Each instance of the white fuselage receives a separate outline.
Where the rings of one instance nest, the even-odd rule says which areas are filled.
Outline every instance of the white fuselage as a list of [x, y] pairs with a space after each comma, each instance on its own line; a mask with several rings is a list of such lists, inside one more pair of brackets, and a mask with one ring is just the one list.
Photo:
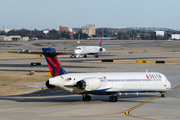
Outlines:
[[106, 50], [106, 49], [99, 46], [77, 46], [74, 51], [75, 54], [78, 55], [92, 54], [97, 54], [103, 52], [107, 51]]
[[[111, 73], [70, 73], [59, 76], [54, 77], [49, 79], [49, 84], [55, 86], [54, 90], [58, 90], [59, 89], [72, 93], [79, 93], [81, 94], [87, 92], [94, 92], [94, 94], [98, 94], [95, 92], [98, 91], [104, 90], [106, 92], [142, 92], [146, 92], [150, 91], [159, 92], [166, 91], [171, 89], [171, 84], [163, 74], [155, 72], [115, 72]], [[76, 87], [67, 87], [70, 86], [76, 85], [77, 82], [82, 80], [86, 81], [87, 87], [83, 90], [79, 89]], [[92, 83], [91, 84], [91, 80], [96, 82]]]

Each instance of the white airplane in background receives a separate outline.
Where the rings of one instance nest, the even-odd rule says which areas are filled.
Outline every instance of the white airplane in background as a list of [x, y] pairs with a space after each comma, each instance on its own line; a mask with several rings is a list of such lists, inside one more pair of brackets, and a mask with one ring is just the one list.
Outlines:
[[46, 60], [50, 70], [52, 77], [46, 82], [46, 86], [40, 86], [18, 85], [6, 85], [9, 86], [16, 86], [31, 87], [35, 87], [48, 88], [54, 90], [63, 90], [70, 93], [77, 94], [82, 94], [83, 98], [83, 101], [88, 101], [92, 100], [90, 94], [97, 95], [111, 95], [108, 100], [111, 102], [117, 102], [118, 98], [118, 94], [125, 93], [138, 93], [136, 94], [143, 92], [160, 92], [161, 96], [161, 97], [165, 97], [165, 92], [171, 89], [171, 85], [166, 76], [160, 73], [156, 72], [114, 72], [92, 73], [69, 73], [64, 70], [58, 58], [57, 59], [57, 55], [62, 54], [56, 52], [55, 48], [42, 48], [43, 52], [43, 55], [45, 55]]
[[81, 56], [86, 57], [88, 56], [86, 55], [95, 55], [96, 59], [98, 56], [98, 54], [106, 51], [106, 49], [101, 47], [102, 42], [102, 38], [101, 40], [100, 38], [98, 46], [77, 46], [74, 51], [74, 55], [73, 53], [71, 56], [75, 55], [77, 57], [83, 57]]
[[92, 37], [89, 39], [97, 40], [101, 39], [104, 40], [102, 39], [107, 40], [117, 39], [117, 37]]

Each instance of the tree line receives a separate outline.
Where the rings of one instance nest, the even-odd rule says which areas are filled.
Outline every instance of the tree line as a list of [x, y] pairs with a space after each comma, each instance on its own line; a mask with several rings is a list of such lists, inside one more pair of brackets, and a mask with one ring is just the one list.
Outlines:
[[10, 32], [0, 31], [0, 35], [5, 35], [9, 36], [16, 35], [20, 35], [22, 37], [29, 37], [31, 39], [35, 38], [42, 39], [71, 39], [71, 38], [75, 39], [79, 39], [79, 38], [83, 39], [87, 39], [88, 37], [88, 35], [84, 33], [80, 33], [82, 32], [80, 31], [72, 36], [71, 36], [69, 31], [62, 31], [59, 35], [59, 31], [58, 31], [54, 29], [48, 31], [50, 32], [46, 34], [42, 32], [44, 31], [42, 30], [36, 30], [38, 29], [30, 30], [24, 29], [16, 30], [12, 29], [14, 30], [8, 31]]
[[[128, 30], [122, 31], [121, 29], [117, 29], [115, 30], [112, 28], [97, 28], [96, 31], [96, 35], [93, 35], [93, 37], [115, 37], [120, 40], [133, 40], [137, 39], [146, 40], [165, 40], [170, 38], [170, 34], [180, 34], [180, 31], [165, 31], [165, 35], [163, 36], [156, 36], [155, 32], [153, 31], [135, 30]], [[5, 35], [9, 36], [14, 35], [19, 35], [23, 37], [28, 37], [31, 39], [35, 38], [42, 39], [86, 39], [89, 37], [88, 34], [82, 33], [82, 31], [80, 30], [75, 34], [72, 36], [71, 36], [69, 31], [62, 31], [59, 35], [59, 31], [55, 30], [56, 29], [49, 30], [49, 33], [45, 34], [44, 35], [43, 30], [36, 30], [38, 29], [30, 30], [25, 29], [15, 30], [14, 29], [8, 32], [0, 31], [0, 35]]]
[[112, 29], [106, 28], [98, 28], [100, 29], [96, 29], [96, 35], [94, 37], [98, 36], [109, 37], [117, 37], [117, 39], [122, 40], [166, 40], [171, 38], [171, 34], [180, 34], [180, 31], [164, 31], [164, 36], [157, 36], [155, 32], [156, 31], [150, 30], [138, 30], [122, 29], [115, 29], [115, 30], [111, 28]]

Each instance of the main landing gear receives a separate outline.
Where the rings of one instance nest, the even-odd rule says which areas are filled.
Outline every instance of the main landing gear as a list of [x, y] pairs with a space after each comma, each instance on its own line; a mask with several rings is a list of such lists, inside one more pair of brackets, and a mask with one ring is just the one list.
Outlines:
[[85, 95], [84, 94], [82, 98], [83, 100], [84, 101], [91, 101], [91, 96], [86, 94]]
[[109, 97], [109, 101], [112, 102], [117, 102], [118, 98], [117, 93], [115, 97], [113, 92], [112, 96]]
[[84, 55], [84, 58], [87, 58], [87, 55]]
[[[109, 97], [109, 101], [112, 102], [117, 102], [118, 98], [117, 94], [115, 93], [113, 93], [112, 96]], [[87, 94], [84, 94], [82, 98], [84, 102], [85, 101], [91, 101], [91, 96]], [[117, 95], [114, 95], [115, 94]]]
[[98, 54], [95, 54], [95, 58], [98, 58]]

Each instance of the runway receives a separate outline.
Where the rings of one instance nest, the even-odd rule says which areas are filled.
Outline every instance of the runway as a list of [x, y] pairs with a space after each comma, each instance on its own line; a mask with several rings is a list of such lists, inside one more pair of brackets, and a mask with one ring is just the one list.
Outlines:
[[[70, 120], [74, 119], [81, 120], [90, 120], [94, 119], [103, 120], [108, 120], [110, 119], [115, 120], [119, 119], [132, 120], [137, 120], [141, 119], [148, 120], [180, 120], [180, 105], [180, 82], [179, 78], [180, 64], [143, 64], [113, 63], [96, 62], [94, 61], [105, 59], [124, 60], [148, 59], [167, 58], [180, 58], [180, 53], [178, 52], [165, 53], [165, 52], [160, 53], [151, 53], [117, 54], [113, 53], [109, 55], [100, 55], [97, 59], [93, 57], [74, 59], [76, 58], [62, 57], [59, 58], [64, 68], [68, 72], [139, 72], [150, 71], [159, 72], [165, 74], [168, 79], [171, 83], [173, 89], [166, 93], [166, 97], [164, 98], [159, 97], [159, 93], [152, 93], [126, 94], [118, 95], [118, 102], [109, 102], [109, 95], [99, 96], [92, 95], [92, 101], [88, 102], [84, 102], [81, 95], [74, 95], [66, 93], [62, 91], [54, 91], [45, 89], [43, 90], [40, 89], [34, 92], [29, 93], [25, 93], [27, 90], [27, 88], [22, 88], [19, 90], [24, 91], [24, 94], [3, 96], [0, 96], [0, 115], [2, 120], [16, 120], [20, 120], [24, 119], [31, 120], [33, 119], [38, 120], [60, 119], [65, 120]], [[28, 80], [32, 77], [34, 79], [37, 73], [41, 75], [45, 83], [47, 79], [46, 73], [48, 72], [48, 68], [46, 62], [44, 58], [28, 58], [26, 59], [0, 59], [0, 71], [12, 72], [16, 72], [17, 76], [20, 72], [26, 77], [27, 76]], [[40, 66], [31, 67], [30, 64], [32, 62], [41, 62], [42, 65]], [[37, 71], [33, 77], [25, 74], [31, 70]], [[6, 89], [4, 85], [0, 90]], [[12, 87], [12, 92], [16, 88]], [[88, 61], [93, 61], [95, 62], [87, 62]], [[8, 89], [11, 89], [9, 86]]]

